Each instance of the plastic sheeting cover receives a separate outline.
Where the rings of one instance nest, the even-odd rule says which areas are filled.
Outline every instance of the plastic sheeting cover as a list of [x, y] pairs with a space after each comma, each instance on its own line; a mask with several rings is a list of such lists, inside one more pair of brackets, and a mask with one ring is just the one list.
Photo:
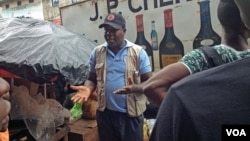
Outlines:
[[60, 103], [53, 99], [46, 99], [40, 94], [37, 95], [32, 97], [29, 95], [29, 91], [27, 87], [23, 86], [13, 86], [11, 95], [12, 117], [12, 118], [21, 117], [24, 121], [26, 125], [27, 128], [32, 136], [38, 141], [47, 141], [51, 139], [56, 132], [56, 128], [64, 123], [64, 109]]
[[21, 77], [37, 83], [43, 83], [48, 82], [55, 76], [61, 74], [70, 84], [80, 84], [85, 81], [88, 71], [88, 63], [90, 54], [93, 49], [96, 45], [95, 42], [90, 40], [79, 34], [72, 32], [68, 30], [62, 26], [55, 24], [51, 22], [47, 22], [30, 18], [11, 18], [7, 19], [3, 18], [0, 21], [0, 68], [4, 68], [4, 69]]

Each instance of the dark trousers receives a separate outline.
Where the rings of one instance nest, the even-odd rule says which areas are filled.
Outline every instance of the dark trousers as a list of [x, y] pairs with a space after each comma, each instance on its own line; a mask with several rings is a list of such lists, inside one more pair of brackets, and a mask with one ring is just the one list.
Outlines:
[[113, 111], [106, 109], [104, 112], [98, 111], [96, 116], [97, 120], [99, 136], [99, 140], [102, 141], [143, 141], [143, 125], [144, 119], [143, 115], [142, 115], [138, 117], [131, 117], [127, 114], [114, 111]]

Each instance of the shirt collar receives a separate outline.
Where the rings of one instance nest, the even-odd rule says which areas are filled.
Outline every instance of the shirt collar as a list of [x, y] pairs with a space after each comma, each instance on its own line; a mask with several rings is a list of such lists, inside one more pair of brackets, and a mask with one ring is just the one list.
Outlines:
[[[134, 44], [132, 42], [126, 39], [123, 39], [127, 42], [126, 43], [125, 47], [130, 47]], [[106, 42], [101, 46], [107, 47], [108, 45], [108, 43]]]

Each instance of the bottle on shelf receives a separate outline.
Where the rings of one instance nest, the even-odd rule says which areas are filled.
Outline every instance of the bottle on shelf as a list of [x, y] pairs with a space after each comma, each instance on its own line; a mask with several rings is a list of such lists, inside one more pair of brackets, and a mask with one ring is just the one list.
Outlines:
[[167, 9], [165, 10], [164, 11], [164, 17], [165, 29], [165, 33], [163, 38], [159, 46], [160, 68], [162, 68], [168, 65], [176, 62], [180, 59], [181, 59], [184, 54], [184, 48], [182, 43], [179, 38], [178, 39], [174, 32], [173, 22], [172, 13], [172, 9]]
[[151, 64], [152, 68], [152, 71], [154, 71], [154, 61], [153, 52], [152, 48], [150, 44], [146, 39], [144, 33], [143, 15], [141, 13], [140, 15], [136, 15], [136, 23], [137, 31], [137, 35], [136, 39], [135, 44], [137, 44], [143, 47], [147, 53], [150, 59]]
[[204, 46], [213, 46], [221, 43], [221, 38], [213, 29], [211, 24], [210, 9], [210, 4], [209, 6], [210, 1], [208, 0], [200, 0], [199, 4], [200, 6], [200, 28], [199, 32], [195, 38], [193, 42], [193, 49], [195, 49]]
[[153, 19], [151, 22], [152, 29], [151, 32], [151, 42], [153, 43], [151, 43], [153, 50], [158, 50], [158, 38], [157, 31], [155, 29], [155, 22]]

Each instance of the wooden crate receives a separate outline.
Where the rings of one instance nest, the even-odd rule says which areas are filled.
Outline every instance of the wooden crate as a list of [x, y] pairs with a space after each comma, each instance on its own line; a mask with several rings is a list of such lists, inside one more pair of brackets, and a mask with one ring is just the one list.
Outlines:
[[96, 120], [92, 120], [80, 119], [68, 124], [70, 128], [70, 132], [68, 134], [68, 140], [71, 141], [99, 141], [98, 134], [98, 129], [97, 125]]

